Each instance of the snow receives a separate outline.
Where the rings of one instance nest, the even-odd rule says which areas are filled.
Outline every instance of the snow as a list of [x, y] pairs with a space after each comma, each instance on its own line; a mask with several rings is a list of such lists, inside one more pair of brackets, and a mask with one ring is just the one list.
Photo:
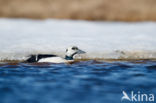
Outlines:
[[91, 21], [85, 21], [63, 20], [58, 20], [52, 19], [42, 20], [20, 19], [11, 19], [1, 18], [0, 21], [0, 60], [22, 60], [26, 59], [28, 55], [32, 54], [43, 53], [48, 53], [57, 54], [63, 56], [66, 48], [70, 46], [75, 45], [81, 49], [87, 52], [87, 54], [83, 55], [82, 54], [82, 58], [88, 58], [92, 59], [96, 58], [107, 59], [107, 58], [118, 59], [124, 58], [125, 59], [137, 59], [135, 58], [143, 59], [156, 58], [156, 22], [131, 22], [133, 23], [127, 22], [107, 22], [97, 21], [99, 22]]

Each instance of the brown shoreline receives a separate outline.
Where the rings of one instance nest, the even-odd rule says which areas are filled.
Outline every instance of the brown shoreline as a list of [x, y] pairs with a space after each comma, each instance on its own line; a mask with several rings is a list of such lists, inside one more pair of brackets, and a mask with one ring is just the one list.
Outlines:
[[[123, 59], [125, 58], [121, 59], [120, 58], [118, 59], [103, 59], [99, 58], [95, 58], [93, 59], [77, 59], [73, 62], [86, 61], [93, 60], [98, 62], [102, 61], [109, 62], [122, 61], [136, 62], [140, 62], [151, 61], [156, 61], [156, 58], [152, 58], [148, 59], [144, 58], [146, 59]], [[0, 63], [3, 63], [1, 62], [6, 63], [27, 63], [23, 60], [1, 60]], [[41, 64], [42, 64], [42, 63], [41, 62]]]
[[65, 19], [70, 19], [91, 20], [97, 20], [118, 21], [156, 21], [156, 0], [0, 0], [0, 17], [18, 18], [22, 18], [43, 19], [50, 18]]

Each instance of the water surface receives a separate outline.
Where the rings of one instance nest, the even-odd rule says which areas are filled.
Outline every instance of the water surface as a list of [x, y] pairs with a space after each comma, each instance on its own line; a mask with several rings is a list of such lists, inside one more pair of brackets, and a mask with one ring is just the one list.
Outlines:
[[[156, 94], [156, 61], [147, 60], [129, 61], [112, 61], [110, 62], [89, 60], [91, 61], [82, 61], [71, 64], [61, 64], [39, 63], [32, 64], [20, 63], [0, 63], [0, 103], [121, 103], [122, 92], [123, 90], [128, 93], [132, 91], [139, 91], [142, 93], [151, 93]], [[122, 101], [125, 103], [128, 101]]]

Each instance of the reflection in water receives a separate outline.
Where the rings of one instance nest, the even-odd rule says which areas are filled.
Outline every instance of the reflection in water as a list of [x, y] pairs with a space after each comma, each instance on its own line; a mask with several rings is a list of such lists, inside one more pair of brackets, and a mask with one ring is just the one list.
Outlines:
[[142, 60], [138, 61], [116, 61], [112, 62], [96, 61], [84, 61], [78, 62], [71, 64], [61, 64], [39, 63], [34, 64], [16, 63], [0, 63], [0, 103], [41, 103], [103, 103], [107, 100], [107, 103], [121, 103], [122, 92], [123, 90], [127, 92], [134, 91], [140, 91], [146, 93], [151, 93], [155, 94], [156, 92], [156, 62], [151, 60], [145, 61]]

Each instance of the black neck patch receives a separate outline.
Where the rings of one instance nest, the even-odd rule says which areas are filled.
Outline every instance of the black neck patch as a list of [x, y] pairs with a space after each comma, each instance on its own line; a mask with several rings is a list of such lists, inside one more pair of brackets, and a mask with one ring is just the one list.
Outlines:
[[68, 60], [73, 60], [73, 56], [67, 56], [66, 54], [65, 59]]
[[68, 60], [73, 60], [73, 56], [78, 53], [76, 52], [70, 56], [67, 56], [66, 54], [65, 59]]

